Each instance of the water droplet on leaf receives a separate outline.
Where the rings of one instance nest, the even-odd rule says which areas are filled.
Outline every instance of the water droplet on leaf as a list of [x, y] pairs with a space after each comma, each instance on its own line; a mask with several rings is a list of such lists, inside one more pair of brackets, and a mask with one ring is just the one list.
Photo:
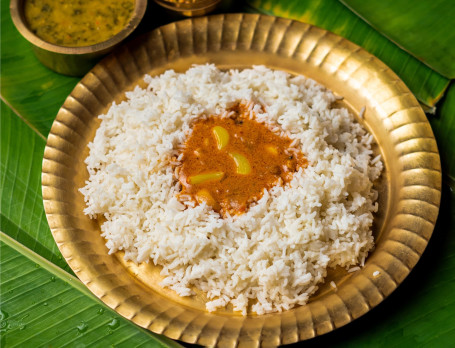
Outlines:
[[102, 314], [106, 311], [105, 310], [104, 308], [100, 308], [97, 312], [98, 314]]
[[0, 311], [0, 320], [3, 320], [9, 317], [9, 314], [3, 310], [1, 308]]
[[87, 323], [83, 322], [82, 322], [76, 327], [79, 333], [84, 333], [88, 328], [88, 327]]
[[113, 330], [119, 327], [120, 325], [120, 323], [118, 319], [114, 318], [107, 324], [109, 328]]
[[56, 278], [57, 277], [53, 276], [50, 278], [52, 282], [55, 282]]

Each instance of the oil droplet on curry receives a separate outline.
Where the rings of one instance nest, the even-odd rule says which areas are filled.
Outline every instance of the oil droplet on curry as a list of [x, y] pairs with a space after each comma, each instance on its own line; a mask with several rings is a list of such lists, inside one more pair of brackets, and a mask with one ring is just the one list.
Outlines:
[[105, 41], [119, 33], [128, 24], [134, 9], [134, 0], [77, 0], [73, 1], [59, 0], [25, 0], [25, 6], [24, 10], [26, 19], [30, 29], [38, 36], [49, 43], [70, 47], [88, 46]]
[[230, 117], [211, 116], [196, 122], [193, 126], [192, 132], [183, 147], [180, 164], [176, 168], [176, 174], [182, 186], [179, 196], [180, 200], [191, 200], [200, 204], [204, 202], [222, 215], [236, 215], [245, 212], [250, 204], [261, 198], [264, 191], [278, 184], [283, 185], [290, 182], [294, 173], [300, 168], [304, 168], [309, 164], [303, 154], [292, 145], [291, 139], [276, 133], [250, 115], [251, 111], [243, 104], [239, 104], [230, 109]]

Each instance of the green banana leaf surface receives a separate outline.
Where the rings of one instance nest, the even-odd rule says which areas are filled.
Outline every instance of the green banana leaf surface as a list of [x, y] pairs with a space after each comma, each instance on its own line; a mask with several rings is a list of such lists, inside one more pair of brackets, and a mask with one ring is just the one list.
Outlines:
[[[91, 346], [170, 347], [179, 345], [162, 336], [151, 333], [122, 318], [99, 301], [75, 278], [62, 257], [52, 237], [45, 217], [41, 193], [41, 163], [47, 135], [59, 108], [79, 79], [57, 74], [42, 66], [34, 56], [28, 44], [15, 29], [10, 18], [7, 1], [1, 1], [1, 89], [0, 228], [0, 265], [1, 277], [0, 296], [0, 334], [2, 347], [77, 346]], [[448, 346], [455, 341], [455, 233], [455, 195], [446, 184], [444, 188], [440, 215], [435, 232], [420, 262], [400, 287], [379, 306], [347, 326], [305, 343], [310, 346], [361, 347], [392, 346]], [[408, 85], [421, 102], [429, 106], [437, 105], [437, 113], [431, 120], [442, 156], [444, 168], [452, 173], [455, 167], [453, 139], [455, 123], [455, 89], [452, 83], [443, 99], [437, 104], [449, 84], [449, 80], [401, 49], [358, 17], [342, 4], [334, 0], [316, 1], [259, 1], [255, 0], [229, 7], [235, 11], [258, 11], [303, 20], [335, 32], [361, 45], [387, 63]], [[153, 3], [149, 3], [148, 20], [141, 24], [143, 32], [172, 19]]]
[[346, 38], [367, 50], [385, 63], [403, 80], [419, 101], [429, 106], [433, 106], [442, 96], [450, 81], [403, 50], [365, 22], [337, 0], [289, 0], [285, 1], [275, 0], [247, 0], [248, 4], [260, 12], [267, 14], [298, 20], [326, 29]]
[[0, 166], [1, 174], [1, 203], [0, 228], [16, 240], [65, 270], [71, 271], [63, 259], [53, 238], [45, 215], [41, 192], [41, 163], [46, 141], [33, 130], [1, 101], [1, 151]]
[[145, 330], [138, 327], [128, 320], [118, 315], [99, 301], [79, 280], [22, 245], [15, 240], [0, 232], [0, 262], [1, 268], [0, 279], [2, 284], [1, 291], [2, 304], [0, 316], [2, 333], [1, 342], [1, 347], [36, 347], [43, 346], [48, 347], [95, 346], [138, 347], [142, 346], [165, 347], [180, 347], [175, 342], [167, 338], [154, 335]]
[[430, 121], [432, 128], [437, 140], [440, 153], [443, 171], [448, 184], [455, 191], [455, 143], [454, 145], [455, 137], [455, 80], [453, 80], [447, 91], [445, 96], [438, 107], [436, 117], [431, 117]]
[[442, 75], [452, 79], [455, 78], [455, 4], [452, 0], [422, 0], [416, 1], [398, 0], [367, 1], [363, 0], [340, 0], [373, 27], [411, 54]]

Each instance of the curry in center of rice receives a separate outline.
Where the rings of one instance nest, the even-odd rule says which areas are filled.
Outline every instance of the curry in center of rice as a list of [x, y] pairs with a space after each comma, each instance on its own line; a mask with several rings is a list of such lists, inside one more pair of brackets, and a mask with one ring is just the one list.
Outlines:
[[181, 164], [177, 167], [178, 177], [183, 189], [178, 197], [182, 200], [192, 199], [200, 204], [204, 202], [222, 215], [227, 213], [231, 215], [240, 214], [246, 211], [249, 204], [256, 201], [262, 197], [263, 192], [278, 184], [283, 185], [290, 182], [294, 173], [300, 168], [305, 168], [308, 163], [303, 154], [293, 146], [291, 139], [282, 134], [278, 127], [273, 132], [268, 126], [255, 120], [254, 111], [243, 104], [238, 104], [228, 110], [228, 117], [212, 116], [199, 120], [194, 124], [192, 133], [186, 142], [181, 157]]

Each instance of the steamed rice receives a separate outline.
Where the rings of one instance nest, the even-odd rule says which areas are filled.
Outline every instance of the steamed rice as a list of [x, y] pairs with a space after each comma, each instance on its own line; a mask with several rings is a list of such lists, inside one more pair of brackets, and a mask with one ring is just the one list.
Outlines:
[[[156, 77], [145, 76], [146, 89], [137, 88], [126, 94], [127, 100], [110, 108], [106, 115], [100, 115], [101, 124], [92, 143], [86, 162], [90, 177], [82, 190], [87, 206], [84, 212], [93, 218], [103, 214], [106, 220], [101, 227], [109, 253], [124, 250], [126, 258], [138, 263], [150, 261], [162, 267], [162, 286], [172, 289], [182, 296], [193, 295], [196, 288], [204, 291], [209, 300], [206, 305], [209, 312], [231, 304], [233, 309], [246, 314], [247, 310], [260, 314], [284, 310], [306, 303], [326, 274], [327, 267], [341, 266], [349, 269], [356, 265], [363, 265], [368, 252], [374, 246], [371, 230], [373, 214], [377, 209], [377, 195], [372, 183], [380, 175], [382, 164], [379, 157], [373, 158], [372, 146], [373, 138], [345, 109], [330, 108], [336, 97], [328, 90], [311, 80], [258, 66], [251, 69], [220, 71], [213, 65], [193, 66], [183, 75], [170, 70]], [[221, 217], [205, 204], [195, 205], [193, 201], [181, 202], [176, 198], [180, 185], [174, 175], [175, 157], [191, 132], [191, 125], [202, 117], [226, 114], [225, 110], [238, 102], [249, 103], [255, 109], [256, 119], [292, 139], [308, 160], [310, 166], [295, 173], [290, 184], [284, 187], [276, 186], [268, 191], [242, 215]]]

